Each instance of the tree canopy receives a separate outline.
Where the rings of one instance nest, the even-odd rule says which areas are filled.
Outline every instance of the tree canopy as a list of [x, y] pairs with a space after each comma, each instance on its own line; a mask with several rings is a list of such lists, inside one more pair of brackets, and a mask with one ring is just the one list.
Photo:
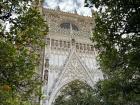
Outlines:
[[98, 52], [98, 56], [97, 59], [100, 65], [100, 69], [103, 71], [104, 75], [104, 80], [97, 83], [97, 87], [96, 89], [97, 95], [104, 104], [105, 105], [138, 105], [140, 101], [140, 83], [139, 85], [140, 77], [140, 18], [140, 1], [138, 0], [85, 0], [86, 4], [92, 4], [98, 9], [93, 15], [95, 18], [95, 27], [93, 30], [93, 34], [92, 39]]
[[78, 81], [80, 80], [76, 80], [68, 84], [60, 91], [60, 93], [56, 99], [54, 105], [99, 105], [99, 103], [97, 99], [96, 98], [95, 96], [94, 98], [94, 92], [92, 88], [85, 83]]
[[41, 83], [39, 75], [37, 69], [40, 63], [41, 49], [44, 45], [44, 37], [47, 33], [47, 26], [43, 19], [41, 14], [39, 10], [39, 0], [34, 0], [36, 1], [30, 0], [1, 0], [0, 3], [0, 105], [29, 105], [33, 104], [33, 101], [36, 95], [39, 95], [39, 90]]

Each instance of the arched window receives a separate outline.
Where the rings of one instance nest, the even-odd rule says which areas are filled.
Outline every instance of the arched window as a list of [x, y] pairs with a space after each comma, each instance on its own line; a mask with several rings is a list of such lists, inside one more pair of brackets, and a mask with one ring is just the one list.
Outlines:
[[71, 23], [66, 22], [61, 24], [60, 23], [60, 27], [66, 29], [70, 29], [72, 26], [72, 30], [78, 31], [79, 30], [77, 26], [76, 25]]
[[62, 28], [66, 29], [70, 29], [70, 23], [63, 23], [59, 26]]

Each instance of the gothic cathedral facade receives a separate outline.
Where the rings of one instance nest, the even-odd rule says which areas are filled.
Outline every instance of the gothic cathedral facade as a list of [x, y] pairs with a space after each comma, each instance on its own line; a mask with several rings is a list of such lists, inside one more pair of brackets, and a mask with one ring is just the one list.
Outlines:
[[49, 32], [45, 40], [47, 45], [46, 46], [44, 52], [44, 56], [43, 77], [44, 84], [43, 89], [43, 94], [47, 97], [42, 101], [42, 105], [53, 105], [54, 102], [61, 89], [66, 85], [71, 82], [75, 80], [78, 80], [86, 83], [90, 86], [94, 88], [95, 83], [99, 80], [103, 78], [102, 71], [98, 70], [98, 66], [96, 61], [96, 57], [97, 53], [95, 50], [93, 42], [90, 39], [92, 33], [92, 29], [94, 26], [94, 22], [92, 17], [81, 16], [75, 13], [70, 13], [59, 11], [61, 10], [44, 9], [43, 11], [45, 19], [46, 20], [49, 27]]

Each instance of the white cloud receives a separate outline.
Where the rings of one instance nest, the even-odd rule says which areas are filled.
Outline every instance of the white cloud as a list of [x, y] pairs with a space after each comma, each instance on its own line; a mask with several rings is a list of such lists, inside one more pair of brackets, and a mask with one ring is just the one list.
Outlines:
[[44, 6], [45, 8], [49, 8], [54, 9], [59, 6], [62, 11], [69, 12], [74, 12], [76, 8], [78, 14], [86, 16], [91, 16], [91, 11], [88, 7], [84, 7], [84, 0], [45, 0]]

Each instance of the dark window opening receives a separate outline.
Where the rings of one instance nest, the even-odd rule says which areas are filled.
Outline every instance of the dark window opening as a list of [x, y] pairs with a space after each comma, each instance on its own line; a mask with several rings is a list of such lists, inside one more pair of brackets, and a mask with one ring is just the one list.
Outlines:
[[78, 31], [78, 27], [76, 25], [72, 24], [72, 29]]
[[61, 26], [59, 27], [66, 29], [70, 29], [71, 26], [72, 28], [72, 30], [78, 31], [79, 30], [77, 26], [75, 24], [67, 23], [63, 23], [59, 25]]
[[59, 26], [62, 28], [66, 29], [70, 29], [70, 23], [63, 23]]

